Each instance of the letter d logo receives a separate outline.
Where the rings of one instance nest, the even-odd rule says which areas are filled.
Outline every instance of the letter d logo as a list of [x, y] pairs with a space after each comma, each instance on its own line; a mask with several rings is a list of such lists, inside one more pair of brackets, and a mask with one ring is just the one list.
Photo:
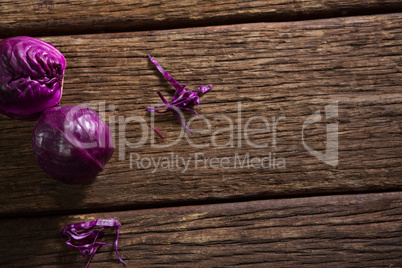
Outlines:
[[[325, 154], [318, 152], [314, 150], [305, 143], [304, 138], [304, 129], [311, 124], [316, 123], [321, 121], [320, 109], [313, 114], [308, 117], [305, 121], [302, 128], [302, 142], [307, 151], [318, 159], [322, 161], [331, 166], [336, 167], [338, 164], [338, 123], [331, 123], [326, 125], [326, 133], [327, 137], [326, 144], [326, 150]], [[325, 106], [325, 112], [326, 120], [338, 116], [338, 101], [337, 101]]]

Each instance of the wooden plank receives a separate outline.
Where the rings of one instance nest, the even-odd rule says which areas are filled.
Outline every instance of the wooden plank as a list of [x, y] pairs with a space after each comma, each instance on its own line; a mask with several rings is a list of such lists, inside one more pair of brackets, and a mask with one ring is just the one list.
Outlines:
[[[116, 152], [106, 168], [93, 183], [82, 186], [63, 185], [49, 178], [36, 164], [30, 149], [32, 123], [16, 121], [1, 116], [0, 125], [0, 214], [23, 214], [48, 213], [56, 211], [87, 211], [97, 209], [129, 209], [146, 205], [157, 206], [180, 202], [204, 202], [208, 200], [228, 200], [288, 195], [376, 191], [402, 189], [401, 130], [402, 109], [401, 66], [402, 22], [400, 14], [386, 15], [299, 22], [250, 24], [177, 30], [93, 35], [49, 37], [43, 39], [52, 43], [64, 53], [68, 60], [62, 105], [87, 104], [99, 111], [99, 106], [106, 106], [105, 120], [115, 132]], [[160, 102], [156, 92], [161, 91], [168, 99], [173, 90], [146, 57], [149, 52], [180, 82], [186, 83], [195, 91], [197, 86], [212, 83], [216, 87], [201, 98], [202, 104], [195, 109], [211, 122], [211, 130], [194, 133], [189, 141], [209, 147], [196, 149], [186, 138], [179, 139], [177, 145], [159, 149], [146, 125], [126, 120], [132, 116], [137, 116], [150, 123], [151, 118], [144, 108]], [[338, 123], [339, 145], [339, 164], [334, 167], [318, 159], [307, 151], [302, 142], [321, 153], [325, 153], [327, 125]], [[155, 126], [166, 135], [166, 147], [180, 137], [180, 125], [172, 115], [155, 115]], [[264, 132], [252, 131], [248, 133], [252, 143], [266, 144], [268, 148], [254, 148], [247, 143], [244, 132], [247, 121], [256, 116], [267, 118], [270, 127]], [[338, 101], [338, 116], [325, 119], [325, 106]], [[306, 127], [302, 136], [303, 123], [319, 109], [322, 121]], [[264, 167], [242, 161], [247, 155], [264, 160]], [[208, 128], [204, 120], [196, 120], [191, 124], [192, 129]], [[266, 128], [262, 120], [257, 118], [247, 128]], [[286, 165], [270, 165], [266, 158], [269, 154]], [[125, 146], [125, 140], [133, 144], [140, 141], [143, 135], [147, 138], [143, 146]], [[157, 168], [152, 164], [152, 158], [156, 161], [161, 160], [164, 165]], [[188, 168], [176, 161], [183, 159], [190, 162]], [[233, 122], [233, 132], [222, 129], [231, 127], [229, 120]], [[225, 163], [211, 163], [207, 158]], [[186, 112], [186, 119], [193, 115]], [[239, 105], [242, 114], [239, 121]], [[225, 115], [227, 119], [215, 117]]]
[[402, 10], [402, 3], [398, 0], [384, 0], [380, 1], [364, 0], [267, 0], [253, 1], [231, 0], [195, 1], [177, 1], [171, 0], [167, 1], [151, 0], [144, 1], [124, 0], [71, 1], [53, 0], [38, 0], [33, 2], [26, 0], [6, 1], [2, 0], [0, 4], [0, 37], [7, 37], [17, 35], [26, 35], [37, 36], [119, 31], [129, 31], [162, 28], [177, 28], [195, 26], [225, 24], [258, 21], [285, 21], [299, 19], [365, 14], [373, 14], [385, 12], [397, 12]]
[[[194, 206], [83, 215], [37, 218], [27, 218], [2, 220], [0, 231], [0, 248], [2, 263], [7, 267], [83, 267], [87, 260], [80, 255], [78, 250], [69, 248], [65, 243], [65, 239], [57, 236], [58, 230], [66, 224], [103, 218], [115, 217], [121, 221], [119, 252], [129, 267], [222, 267], [238, 265], [242, 267], [300, 267], [304, 265], [311, 267], [402, 267], [402, 192], [392, 193], [331, 196], [292, 199], [284, 199], [213, 205]], [[94, 258], [91, 267], [121, 267], [111, 247], [103, 247]], [[102, 241], [113, 243], [114, 230], [110, 230]]]

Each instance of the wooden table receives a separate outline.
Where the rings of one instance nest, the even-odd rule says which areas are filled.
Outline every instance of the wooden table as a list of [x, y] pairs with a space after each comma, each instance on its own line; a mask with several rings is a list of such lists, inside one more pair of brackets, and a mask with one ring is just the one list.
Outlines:
[[[37, 0], [0, 1], [0, 38], [26, 34], [50, 42], [66, 56], [67, 64], [62, 105], [87, 105], [101, 113], [113, 132], [116, 146], [114, 156], [96, 180], [86, 185], [64, 185], [48, 177], [35, 163], [30, 143], [32, 123], [0, 117], [0, 263], [2, 267], [85, 267], [87, 260], [58, 236], [58, 230], [66, 224], [114, 217], [122, 222], [118, 251], [130, 267], [302, 267], [402, 267], [402, 12], [401, 0], [265, 0], [257, 1], [223, 0], [195, 1], [151, 0], [143, 1], [119, 0], [75, 1]], [[151, 116], [144, 108], [159, 103], [158, 90], [170, 99], [175, 91], [146, 57], [153, 55], [167, 71], [190, 89], [211, 83], [215, 87], [201, 98], [201, 104], [194, 109], [208, 120], [195, 120], [190, 124], [195, 134], [180, 136], [182, 128], [172, 114]], [[91, 267], [122, 267], [111, 247], [103, 246], [94, 258]], [[144, 123], [153, 121], [155, 126], [167, 137], [163, 143]], [[101, 241], [113, 242], [113, 231], [108, 231]], [[155, 166], [158, 159], [166, 164]], [[187, 121], [193, 115], [184, 113]]]

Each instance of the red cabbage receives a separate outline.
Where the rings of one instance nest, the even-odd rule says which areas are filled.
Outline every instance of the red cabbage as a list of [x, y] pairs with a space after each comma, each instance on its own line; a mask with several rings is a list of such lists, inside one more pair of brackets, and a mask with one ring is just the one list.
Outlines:
[[109, 128], [98, 113], [91, 109], [78, 106], [66, 106], [62, 107], [56, 107], [45, 110], [34, 125], [32, 139], [32, 148], [34, 152], [36, 160], [40, 167], [53, 178], [68, 184], [76, 184], [89, 182], [94, 179], [99, 172], [103, 170], [105, 165], [111, 157], [114, 151], [112, 137]]
[[[187, 110], [191, 111], [195, 114], [201, 118], [201, 116], [188, 106], [197, 106], [201, 103], [198, 95], [199, 94], [190, 90], [185, 90], [186, 85], [181, 86], [169, 73], [167, 73], [157, 61], [149, 55], [148, 55], [151, 61], [176, 90], [172, 100], [169, 102], [165, 99], [161, 92], [158, 91], [157, 93], [163, 102], [164, 104], [153, 107], [151, 106], [146, 108], [147, 111], [153, 113], [163, 113], [172, 112], [173, 114], [178, 120], [191, 134], [193, 133], [188, 127], [185, 123], [178, 111], [181, 110]], [[201, 93], [205, 93], [211, 89], [212, 89], [212, 85], [198, 87]], [[166, 109], [162, 111], [157, 109], [162, 107]]]
[[[115, 251], [117, 255], [120, 262], [126, 264], [121, 258], [118, 253], [117, 246], [118, 248], [119, 230], [121, 225], [119, 221], [113, 218], [108, 219], [99, 219], [94, 221], [88, 222], [82, 222], [74, 224], [70, 224], [61, 229], [60, 235], [69, 237], [66, 244], [73, 248], [77, 248], [80, 252], [82, 256], [91, 256], [87, 264], [86, 268], [88, 268], [91, 261], [94, 256], [99, 248], [103, 245], [112, 245], [101, 242], [95, 242], [102, 234], [105, 227], [117, 227], [116, 232], [116, 238], [114, 244]], [[96, 226], [101, 226], [101, 228], [97, 230], [92, 230], [85, 232], [85, 230], [92, 228]]]
[[42, 111], [48, 108], [53, 107], [59, 103], [62, 95], [62, 89], [63, 79], [66, 63], [64, 56], [52, 45], [41, 40], [25, 36], [8, 38], [0, 41], [0, 113], [4, 114], [12, 118], [27, 120], [36, 119]]

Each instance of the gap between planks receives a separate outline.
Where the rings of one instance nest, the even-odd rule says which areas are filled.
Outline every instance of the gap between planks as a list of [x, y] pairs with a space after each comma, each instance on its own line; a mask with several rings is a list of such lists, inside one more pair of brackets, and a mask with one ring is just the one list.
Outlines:
[[139, 211], [146, 210], [163, 209], [187, 207], [193, 207], [215, 205], [220, 205], [241, 203], [254, 202], [259, 202], [279, 200], [292, 200], [321, 197], [324, 198], [329, 197], [346, 196], [372, 195], [393, 193], [398, 194], [402, 192], [398, 187], [394, 189], [392, 189], [381, 191], [364, 191], [356, 192], [352, 191], [348, 192], [318, 193], [313, 195], [309, 194], [302, 194], [282, 195], [265, 197], [263, 196], [255, 196], [234, 198], [202, 200], [176, 201], [170, 201], [163, 203], [150, 203], [134, 205], [128, 205], [120, 207], [115, 207], [100, 209], [85, 209], [61, 211], [52, 211], [51, 213], [45, 212], [37, 212], [31, 213], [27, 212], [22, 215], [17, 213], [15, 214], [3, 214], [1, 219], [16, 219], [39, 218], [47, 217], [68, 216], [73, 216], [85, 214], [110, 213], [122, 213], [130, 211]]
[[325, 0], [321, 1], [311, 0], [279, 1], [260, 1], [248, 3], [240, 0], [230, 1], [191, 2], [170, 0], [163, 3], [155, 0], [146, 3], [126, 1], [123, 3], [116, 1], [112, 6], [108, 0], [98, 0], [96, 6], [89, 2], [80, 0], [72, 2], [58, 2], [41, 0], [36, 4], [31, 1], [23, 0], [18, 0], [6, 3], [0, 11], [0, 38], [18, 35], [44, 36], [101, 33], [110, 33], [172, 29], [239, 24], [245, 23], [299, 21], [306, 20], [393, 13], [402, 11], [402, 2], [395, 0], [387, 0], [379, 2], [367, 1]]

